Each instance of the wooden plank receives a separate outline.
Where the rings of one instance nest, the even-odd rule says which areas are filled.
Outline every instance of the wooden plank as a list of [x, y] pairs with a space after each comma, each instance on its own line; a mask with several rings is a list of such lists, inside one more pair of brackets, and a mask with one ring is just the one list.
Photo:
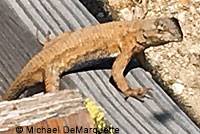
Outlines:
[[0, 126], [1, 126], [0, 130], [0, 134], [9, 133], [20, 131], [20, 128], [24, 130], [23, 133], [51, 133], [49, 132], [58, 133], [65, 133], [69, 132], [73, 129], [79, 128], [77, 129], [82, 132], [86, 128], [95, 128], [89, 114], [84, 104], [84, 100], [81, 93], [77, 90], [64, 90], [57, 92], [53, 93], [41, 94], [26, 98], [12, 101], [5, 101], [0, 103], [0, 120], [1, 118]]

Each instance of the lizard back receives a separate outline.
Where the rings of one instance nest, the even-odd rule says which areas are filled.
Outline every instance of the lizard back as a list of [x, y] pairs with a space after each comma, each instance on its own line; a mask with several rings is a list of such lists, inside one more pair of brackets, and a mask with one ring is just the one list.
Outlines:
[[17, 98], [25, 89], [26, 87], [31, 86], [39, 82], [43, 82], [44, 78], [43, 79], [45, 70], [49, 67], [53, 68], [57, 68], [59, 73], [60, 74], [70, 69], [74, 65], [78, 62], [109, 55], [116, 52], [109, 52], [107, 47], [110, 45], [118, 45], [118, 39], [124, 35], [126, 35], [129, 28], [131, 28], [130, 25], [133, 25], [133, 22], [109, 22], [111, 23], [101, 24], [94, 26], [87, 27], [83, 29], [78, 30], [71, 32], [66, 32], [59, 35], [50, 41], [44, 44], [44, 48], [38, 53], [28, 62], [15, 79], [7, 90], [3, 97], [4, 100], [8, 100]]

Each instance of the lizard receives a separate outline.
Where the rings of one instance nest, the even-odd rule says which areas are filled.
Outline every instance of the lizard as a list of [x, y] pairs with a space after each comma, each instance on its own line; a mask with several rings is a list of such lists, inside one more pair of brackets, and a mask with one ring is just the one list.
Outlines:
[[65, 32], [59, 35], [53, 39], [45, 43], [43, 49], [34, 56], [24, 67], [2, 97], [2, 100], [10, 100], [17, 99], [26, 89], [26, 87], [33, 86], [39, 82], [44, 82], [45, 88], [45, 92], [55, 92], [59, 90], [59, 83], [60, 75], [72, 68], [75, 64], [82, 62], [92, 59], [97, 59], [103, 57], [109, 56], [116, 55], [116, 58], [112, 66], [111, 75], [117, 86], [126, 97], [130, 97], [143, 98], [149, 92], [150, 88], [131, 88], [126, 80], [124, 75], [124, 71], [132, 56], [136, 56], [141, 54], [147, 48], [152, 46], [156, 46], [163, 45], [170, 42], [178, 42], [183, 40], [183, 34], [180, 25], [177, 19], [173, 17], [164, 17], [162, 18], [126, 21], [115, 21], [102, 24], [98, 24], [74, 31], [70, 32]]

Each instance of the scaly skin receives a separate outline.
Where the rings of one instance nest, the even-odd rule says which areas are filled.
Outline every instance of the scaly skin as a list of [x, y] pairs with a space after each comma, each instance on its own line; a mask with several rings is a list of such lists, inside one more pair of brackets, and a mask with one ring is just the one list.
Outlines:
[[41, 82], [45, 82], [45, 92], [54, 92], [59, 90], [59, 77], [63, 72], [67, 71], [77, 63], [82, 62], [87, 60], [99, 58], [103, 56], [109, 56], [114, 54], [118, 54], [112, 68], [112, 75], [118, 87], [126, 96], [139, 97], [143, 97], [148, 92], [148, 88], [143, 88], [133, 89], [128, 85], [126, 80], [123, 75], [124, 70], [133, 55], [138, 54], [143, 52], [145, 48], [152, 46], [156, 46], [164, 44], [169, 42], [173, 42], [182, 41], [183, 35], [180, 27], [178, 21], [174, 18], [160, 18], [156, 19], [144, 20], [139, 21], [117, 22], [113, 22], [87, 27], [83, 29], [72, 32], [66, 32], [58, 36], [52, 40], [44, 44], [44, 48], [29, 61], [27, 65], [23, 68], [17, 77], [8, 89], [5, 94], [2, 98], [4, 100], [11, 100], [15, 99], [24, 91], [26, 87], [35, 85], [36, 83]]

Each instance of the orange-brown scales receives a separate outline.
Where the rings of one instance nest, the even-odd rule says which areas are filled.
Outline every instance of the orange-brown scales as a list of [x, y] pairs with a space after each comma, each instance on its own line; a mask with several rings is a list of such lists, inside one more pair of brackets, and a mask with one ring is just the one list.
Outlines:
[[132, 89], [128, 84], [123, 74], [124, 70], [129, 62], [133, 55], [138, 55], [142, 54], [145, 48], [152, 46], [156, 46], [171, 42], [182, 41], [183, 35], [179, 24], [177, 19], [173, 18], [160, 18], [156, 19], [152, 19], [136, 21], [115, 22], [111, 22], [94, 26], [87, 27], [83, 29], [71, 32], [66, 32], [56, 37], [52, 40], [44, 44], [44, 48], [30, 60], [27, 64], [21, 71], [17, 77], [8, 89], [2, 98], [2, 100], [12, 100], [18, 98], [20, 94], [24, 91], [26, 87], [34, 85], [39, 82], [45, 82], [45, 92], [54, 92], [59, 90], [59, 77], [63, 72], [67, 71], [73, 67], [77, 63], [106, 56], [117, 55], [116, 59], [112, 67], [112, 75], [115, 82], [118, 87], [126, 96], [139, 97], [144, 97], [149, 89], [145, 88]]

